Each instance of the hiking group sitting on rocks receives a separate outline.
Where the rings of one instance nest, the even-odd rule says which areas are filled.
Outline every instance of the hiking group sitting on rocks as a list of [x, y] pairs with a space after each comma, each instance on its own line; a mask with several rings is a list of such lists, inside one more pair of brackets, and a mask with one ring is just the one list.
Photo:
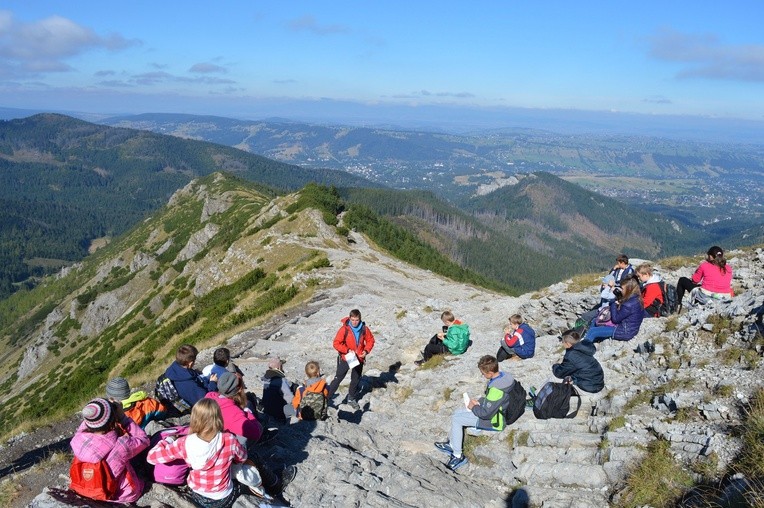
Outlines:
[[[265, 426], [269, 419], [282, 424], [324, 419], [342, 380], [351, 372], [346, 404], [359, 411], [359, 384], [365, 363], [375, 344], [374, 335], [361, 318], [360, 310], [354, 308], [342, 321], [332, 343], [338, 357], [335, 378], [328, 385], [317, 362], [309, 361], [305, 367], [305, 381], [300, 386], [288, 380], [283, 369], [284, 360], [273, 356], [263, 377], [262, 400], [247, 391], [243, 374], [230, 360], [230, 350], [218, 347], [213, 356], [214, 363], [199, 372], [194, 368], [198, 352], [193, 345], [183, 345], [177, 350], [175, 360], [157, 380], [155, 400], [143, 391], [131, 392], [126, 378], [112, 378], [106, 385], [106, 397], [92, 399], [82, 410], [82, 422], [71, 441], [74, 457], [70, 469], [71, 489], [87, 498], [132, 504], [141, 496], [154, 464], [153, 481], [188, 485], [193, 502], [199, 507], [230, 507], [242, 489], [270, 502], [295, 477], [297, 468], [289, 466], [276, 473], [259, 457], [258, 449], [272, 439], [279, 429]], [[518, 313], [509, 316], [496, 356], [483, 355], [476, 366], [487, 382], [483, 398], [474, 399], [463, 393], [464, 405], [452, 414], [448, 441], [435, 442], [435, 448], [450, 455], [446, 466], [453, 471], [469, 463], [463, 452], [464, 430], [501, 431], [532, 405], [537, 418], [575, 416], [569, 405], [572, 394], [580, 397], [573, 386], [587, 393], [598, 393], [605, 387], [603, 368], [595, 357], [595, 343], [608, 339], [627, 341], [638, 335], [643, 319], [665, 315], [668, 302], [674, 299], [675, 311], [681, 310], [684, 292], [691, 291], [691, 305], [732, 297], [732, 271], [721, 248], [713, 246], [691, 278], [681, 277], [675, 287], [666, 284], [647, 262], [634, 269], [625, 255], [619, 256], [613, 270], [603, 278], [598, 307], [582, 316], [583, 328], [567, 330], [559, 337], [565, 353], [561, 361], [550, 366], [554, 380], [545, 384], [537, 395], [532, 387], [529, 395], [512, 374], [499, 370], [499, 363], [509, 359], [521, 361], [535, 356], [536, 332]], [[442, 329], [429, 340], [415, 366], [420, 366], [436, 355], [462, 355], [471, 345], [469, 326], [447, 311], [441, 313]], [[547, 396], [557, 390], [563, 397]]]

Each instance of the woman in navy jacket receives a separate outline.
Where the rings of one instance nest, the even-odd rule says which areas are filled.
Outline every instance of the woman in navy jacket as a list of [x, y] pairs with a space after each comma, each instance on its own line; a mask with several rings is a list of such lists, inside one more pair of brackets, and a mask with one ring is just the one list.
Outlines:
[[607, 338], [612, 338], [616, 340], [627, 341], [636, 336], [639, 331], [644, 315], [644, 311], [639, 282], [635, 276], [630, 276], [626, 279], [621, 281], [621, 294], [616, 301], [611, 301], [609, 305], [611, 321], [615, 326], [597, 326], [596, 323], [587, 331], [583, 340], [587, 342], [599, 342]]

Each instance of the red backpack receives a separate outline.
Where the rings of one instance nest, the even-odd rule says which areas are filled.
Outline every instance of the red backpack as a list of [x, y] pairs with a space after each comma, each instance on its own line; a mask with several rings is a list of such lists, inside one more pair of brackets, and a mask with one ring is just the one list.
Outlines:
[[83, 462], [75, 456], [70, 467], [70, 478], [71, 480], [70, 489], [80, 495], [92, 499], [105, 501], [112, 500], [117, 492], [119, 485], [108, 465], [105, 458], [96, 463]]

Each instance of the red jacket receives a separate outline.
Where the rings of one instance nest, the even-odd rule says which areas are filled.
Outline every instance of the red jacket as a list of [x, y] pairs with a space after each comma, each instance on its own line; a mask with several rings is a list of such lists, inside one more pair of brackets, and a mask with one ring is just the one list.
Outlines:
[[334, 348], [344, 357], [351, 349], [355, 352], [362, 364], [366, 358], [360, 353], [369, 354], [373, 348], [375, 340], [373, 335], [363, 321], [358, 343], [356, 343], [355, 336], [349, 324], [349, 316], [341, 319], [342, 325], [336, 334], [333, 343]]
[[644, 285], [642, 290], [643, 304], [644, 308], [652, 315], [655, 317], [660, 317], [660, 306], [664, 301], [663, 294], [660, 286], [660, 282], [649, 282]]

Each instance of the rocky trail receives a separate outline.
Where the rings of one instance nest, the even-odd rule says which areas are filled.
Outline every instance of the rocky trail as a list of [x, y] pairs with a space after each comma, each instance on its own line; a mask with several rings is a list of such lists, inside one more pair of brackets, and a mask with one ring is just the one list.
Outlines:
[[[318, 359], [327, 378], [333, 377], [336, 358], [330, 344], [341, 318], [357, 307], [378, 341], [364, 371], [362, 410], [356, 412], [342, 402], [349, 377], [344, 383], [326, 421], [282, 426], [276, 439], [262, 451], [272, 465], [296, 464], [299, 475], [285, 490], [284, 499], [294, 506], [334, 506], [467, 507], [542, 506], [549, 508], [610, 506], [630, 466], [645, 454], [645, 445], [658, 437], [669, 440], [676, 454], [689, 462], [715, 454], [723, 467], [741, 446], [730, 430], [741, 418], [736, 409], [762, 382], [762, 363], [743, 353], [761, 333], [759, 327], [764, 307], [764, 253], [762, 249], [729, 255], [741, 292], [731, 305], [712, 304], [671, 317], [645, 320], [639, 335], [628, 343], [606, 341], [598, 346], [597, 356], [605, 370], [606, 389], [594, 396], [585, 393], [577, 417], [567, 420], [537, 420], [529, 409], [517, 422], [500, 433], [469, 437], [465, 443], [471, 462], [454, 473], [445, 468], [446, 457], [432, 446], [447, 435], [451, 413], [462, 404], [461, 393], [480, 396], [485, 385], [475, 365], [482, 354], [496, 354], [503, 325], [510, 314], [521, 313], [537, 332], [536, 357], [521, 362], [507, 361], [500, 364], [528, 389], [552, 380], [551, 365], [563, 357], [557, 336], [596, 301], [596, 288], [572, 293], [564, 282], [537, 293], [512, 298], [446, 280], [383, 255], [357, 235], [348, 249], [324, 248], [333, 266], [323, 276], [333, 287], [322, 288], [312, 301], [231, 339], [228, 344], [251, 389], [258, 394], [267, 356], [276, 355], [286, 359], [285, 372], [292, 381], [302, 381], [305, 362]], [[66, 488], [69, 456], [62, 445], [71, 434], [75, 419], [55, 429], [47, 428], [2, 445], [2, 475], [20, 489], [9, 506], [81, 506], [55, 489]], [[433, 368], [416, 368], [413, 363], [431, 335], [440, 328], [439, 314], [448, 308], [470, 325], [474, 345], [462, 356], [449, 358]], [[190, 506], [175, 491], [154, 485], [139, 502], [139, 506]], [[716, 346], [708, 318], [721, 313], [739, 325], [721, 347]], [[693, 270], [694, 266], [662, 274], [670, 283]], [[653, 353], [638, 353], [633, 350], [647, 340], [656, 347]], [[740, 358], [721, 362], [724, 350], [740, 349]], [[23, 457], [49, 457], [46, 446], [59, 457], [38, 462]], [[253, 498], [242, 497], [236, 506], [255, 506]], [[211, 361], [210, 349], [200, 355], [199, 366]], [[731, 393], [718, 391], [721, 385], [732, 385]]]

